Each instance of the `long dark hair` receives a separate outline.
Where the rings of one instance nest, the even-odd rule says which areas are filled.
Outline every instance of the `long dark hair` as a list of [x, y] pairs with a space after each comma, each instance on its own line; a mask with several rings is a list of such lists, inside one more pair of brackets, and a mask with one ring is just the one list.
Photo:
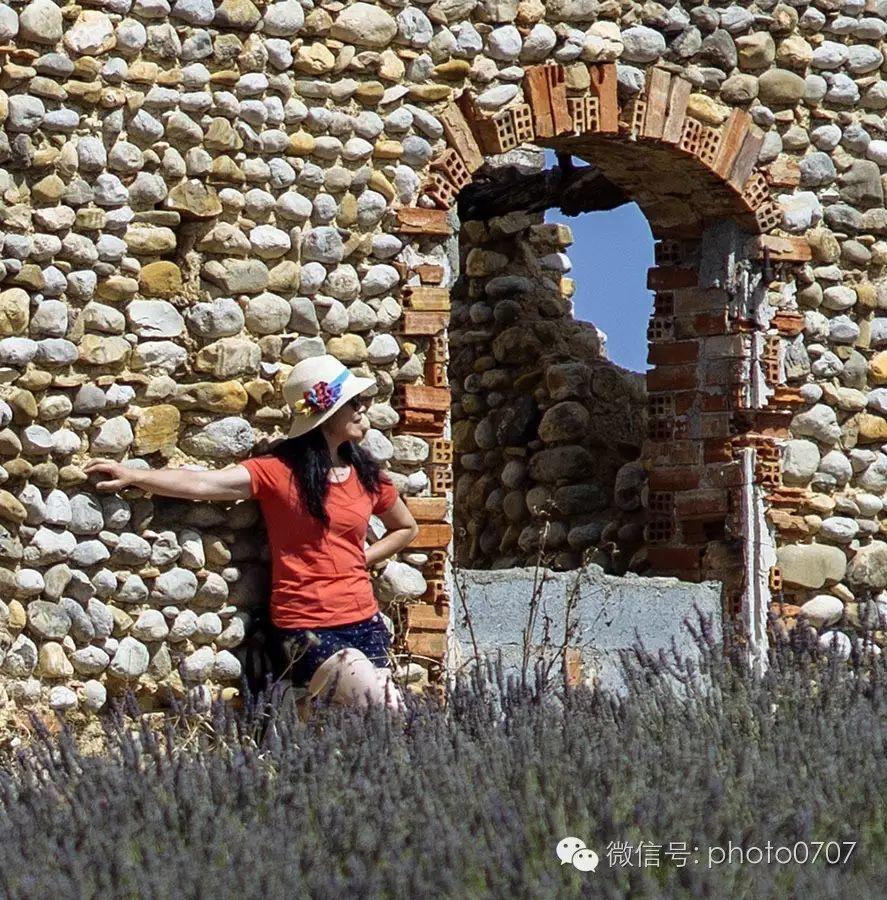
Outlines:
[[[328, 477], [333, 464], [328, 444], [320, 428], [314, 428], [299, 436], [283, 439], [272, 446], [266, 451], [287, 463], [297, 484], [300, 496], [310, 514], [327, 528], [329, 524], [329, 517], [324, 507], [330, 484]], [[352, 441], [345, 441], [338, 447], [340, 457], [353, 466], [359, 480], [368, 493], [375, 495], [379, 494], [381, 482], [380, 467], [367, 452]]]

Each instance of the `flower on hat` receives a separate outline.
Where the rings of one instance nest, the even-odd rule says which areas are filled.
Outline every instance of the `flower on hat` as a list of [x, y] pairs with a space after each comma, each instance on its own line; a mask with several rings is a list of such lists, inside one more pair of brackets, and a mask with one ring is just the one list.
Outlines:
[[325, 381], [318, 381], [309, 390], [304, 392], [303, 397], [293, 405], [295, 410], [302, 415], [324, 412], [331, 408], [338, 400], [341, 394], [341, 384], [334, 382], [330, 384]]

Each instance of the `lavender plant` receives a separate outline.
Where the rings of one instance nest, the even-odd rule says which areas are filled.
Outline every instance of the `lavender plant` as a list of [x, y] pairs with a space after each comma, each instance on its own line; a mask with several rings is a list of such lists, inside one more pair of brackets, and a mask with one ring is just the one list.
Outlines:
[[[501, 663], [486, 663], [458, 676], [445, 704], [411, 694], [402, 720], [379, 708], [344, 708], [325, 704], [305, 723], [287, 706], [270, 706], [261, 694], [239, 711], [217, 704], [202, 725], [180, 709], [159, 729], [140, 719], [131, 694], [106, 721], [108, 753], [83, 756], [67, 727], [57, 737], [38, 727], [38, 740], [5, 757], [0, 766], [0, 895], [5, 898], [379, 897], [679, 897], [876, 895], [884, 879], [887, 716], [885, 664], [880, 657], [857, 655], [840, 662], [799, 630], [772, 647], [767, 674], [755, 679], [736, 652], [724, 653], [701, 613], [693, 628], [700, 654], [696, 659], [637, 651], [622, 658], [627, 693], [623, 696], [546, 681], [538, 663], [535, 683], [504, 677]], [[815, 846], [813, 842], [856, 842], [840, 861], [709, 863], [710, 847], [761, 848]], [[600, 857], [596, 872], [561, 863], [555, 848], [568, 835], [579, 838]], [[691, 853], [684, 864], [667, 850], [684, 843]]]

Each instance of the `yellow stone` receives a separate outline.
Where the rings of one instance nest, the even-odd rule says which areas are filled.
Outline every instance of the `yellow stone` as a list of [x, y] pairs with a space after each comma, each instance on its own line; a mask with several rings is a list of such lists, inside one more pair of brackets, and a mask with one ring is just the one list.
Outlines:
[[28, 88], [28, 92], [41, 97], [62, 101], [66, 99], [67, 95], [63, 87], [50, 79], [44, 77], [39, 76], [31, 78]]
[[216, 10], [216, 20], [221, 26], [233, 28], [243, 31], [250, 32], [254, 30], [261, 18], [261, 14], [258, 8], [249, 0], [223, 0]]
[[176, 249], [177, 243], [176, 234], [170, 228], [141, 224], [130, 224], [124, 235], [124, 239], [130, 252], [137, 255], [151, 255], [164, 253]]
[[88, 80], [93, 79], [97, 77], [102, 68], [102, 62], [90, 55], [78, 57], [74, 62], [73, 76], [79, 79]]
[[243, 385], [236, 381], [225, 381], [223, 382], [200, 382], [178, 386], [174, 395], [174, 399], [176, 403], [186, 409], [198, 409], [221, 413], [235, 413], [240, 412], [246, 407], [249, 398]]
[[17, 523], [22, 523], [27, 516], [27, 511], [21, 502], [12, 494], [8, 491], [0, 489], [0, 519], [11, 521]]
[[395, 188], [382, 172], [378, 171], [374, 171], [370, 177], [368, 185], [371, 189], [376, 191], [381, 194], [390, 202], [394, 200], [396, 196]]
[[111, 88], [107, 87], [102, 90], [102, 94], [99, 102], [102, 107], [106, 109], [115, 109], [123, 107], [127, 101], [127, 95], [125, 90], [121, 88]]
[[284, 292], [284, 293], [297, 290], [299, 284], [300, 266], [298, 263], [291, 260], [282, 260], [268, 272], [268, 290], [277, 293]]
[[92, 82], [69, 81], [65, 84], [68, 92], [69, 100], [74, 101], [80, 100], [80, 101], [93, 104], [98, 103], [101, 98], [103, 86], [100, 82], [96, 81]]
[[28, 391], [38, 391], [45, 390], [52, 383], [53, 377], [51, 373], [47, 371], [35, 368], [28, 368], [24, 374], [17, 380], [17, 384]]
[[471, 69], [470, 63], [466, 60], [460, 59], [456, 59], [441, 64], [434, 67], [433, 72], [434, 76], [442, 78], [455, 80], [467, 77]]
[[52, 203], [57, 203], [61, 197], [65, 189], [65, 185], [61, 178], [57, 175], [53, 173], [38, 181], [32, 188], [32, 198], [39, 202]]
[[124, 302], [132, 298], [138, 291], [138, 282], [133, 278], [122, 276], [111, 276], [99, 282], [96, 291], [96, 296], [100, 299], [116, 302]]
[[134, 623], [134, 619], [123, 609], [114, 605], [109, 605], [108, 607], [114, 621], [113, 632], [114, 636], [119, 637], [123, 637], [127, 633]]
[[38, 169], [55, 165], [60, 155], [60, 151], [54, 147], [42, 147], [35, 152], [34, 157], [33, 168]]
[[221, 156], [213, 159], [211, 170], [212, 176], [217, 180], [232, 182], [240, 182], [244, 180], [244, 172], [229, 156]]
[[399, 82], [403, 80], [405, 73], [405, 67], [403, 62], [393, 50], [389, 48], [384, 51], [380, 54], [378, 73], [379, 77], [387, 81], [394, 82]]
[[11, 62], [3, 66], [3, 85], [13, 87], [12, 82], [25, 81], [31, 79], [36, 75], [36, 70], [29, 66], [21, 66]]
[[871, 318], [866, 317], [858, 320], [859, 330], [859, 334], [853, 345], [855, 348], [864, 349], [869, 349], [871, 338]]
[[335, 58], [328, 48], [321, 42], [303, 46], [299, 49], [292, 67], [298, 72], [313, 75], [320, 75], [328, 73], [332, 70], [335, 64]]
[[381, 99], [384, 93], [384, 87], [381, 82], [375, 81], [361, 82], [357, 88], [354, 95], [359, 102], [365, 105], [376, 105]]
[[219, 215], [222, 211], [222, 205], [214, 188], [194, 179], [190, 179], [177, 185], [170, 190], [167, 200], [168, 207], [188, 217], [199, 218], [212, 218]]
[[866, 281], [855, 285], [857, 297], [857, 308], [864, 308], [867, 310], [874, 310], [877, 306], [877, 292], [874, 285], [870, 282]]
[[26, 460], [20, 457], [8, 461], [2, 464], [11, 478], [16, 479], [23, 479], [28, 477], [34, 467]]
[[207, 150], [229, 151], [242, 149], [243, 141], [228, 120], [222, 117], [216, 117], [211, 120], [204, 141], [204, 145]]
[[105, 365], [117, 363], [125, 359], [131, 351], [131, 345], [124, 338], [117, 336], [106, 337], [98, 334], [85, 334], [78, 346], [81, 361], [94, 365]]
[[22, 335], [28, 327], [29, 319], [29, 296], [26, 291], [20, 288], [11, 288], [0, 292], [0, 336]]
[[181, 67], [176, 66], [169, 69], [165, 69], [158, 73], [157, 84], [163, 86], [176, 87], [182, 82]]
[[729, 108], [704, 94], [694, 93], [688, 98], [687, 114], [707, 125], [717, 126], [726, 121], [729, 114]]
[[106, 221], [106, 214], [104, 210], [97, 208], [81, 208], [76, 211], [75, 225], [78, 229], [90, 231], [103, 229]]
[[142, 268], [139, 274], [139, 289], [143, 296], [154, 298], [169, 298], [182, 292], [183, 285], [182, 274], [178, 265], [168, 261], [157, 261], [148, 264]]
[[475, 247], [469, 251], [466, 260], [466, 276], [471, 277], [483, 277], [491, 275], [502, 270], [510, 259], [504, 254]]
[[473, 420], [468, 419], [453, 422], [452, 431], [452, 435], [455, 449], [459, 452], [473, 452], [477, 447], [474, 437], [475, 428]]
[[255, 379], [248, 382], [244, 385], [246, 392], [253, 401], [257, 404], [262, 404], [274, 394], [274, 387], [267, 381], [260, 379]]
[[28, 424], [38, 416], [38, 409], [35, 397], [30, 390], [21, 388], [15, 388], [13, 392], [5, 398], [13, 413], [13, 421], [19, 424]]
[[157, 79], [159, 68], [157, 64], [152, 62], [142, 60], [138, 60], [131, 63], [128, 68], [126, 79], [128, 82], [153, 84]]
[[813, 54], [813, 48], [801, 35], [791, 35], [781, 42], [777, 50], [777, 64], [789, 69], [804, 70], [812, 60]]
[[316, 142], [314, 137], [303, 129], [290, 135], [287, 151], [288, 155], [304, 156], [309, 155], [313, 152]]
[[590, 76], [587, 64], [580, 62], [565, 67], [566, 85], [568, 90], [586, 91], [590, 86]]
[[425, 84], [427, 85], [415, 85], [410, 88], [409, 96], [411, 100], [426, 101], [436, 101], [449, 99], [452, 94], [452, 88], [446, 85]]
[[25, 608], [19, 600], [14, 599], [9, 602], [9, 625], [10, 629], [20, 630], [25, 627], [27, 620], [27, 616]]
[[333, 23], [333, 19], [329, 12], [323, 9], [316, 8], [305, 14], [304, 32], [316, 36], [322, 36], [327, 34], [330, 30]]
[[230, 86], [234, 86], [238, 81], [240, 77], [240, 72], [234, 68], [227, 70], [223, 70], [213, 73], [210, 77], [210, 83]]
[[377, 141], [373, 150], [373, 156], [377, 158], [386, 159], [398, 159], [403, 153], [403, 145], [398, 141], [382, 139]]
[[180, 421], [180, 412], [176, 407], [168, 404], [159, 404], [144, 409], [135, 425], [134, 434], [134, 446], [137, 453], [151, 453], [171, 449], [175, 447], [177, 440]]
[[355, 365], [366, 361], [368, 357], [367, 347], [363, 338], [355, 334], [347, 334], [331, 338], [326, 345], [327, 352], [335, 357], [346, 365]]
[[47, 641], [39, 647], [36, 674], [49, 678], [60, 678], [69, 677], [74, 674], [74, 669], [72, 664], [68, 659], [63, 646], [56, 641]]
[[812, 251], [813, 257], [817, 262], [834, 263], [840, 259], [840, 243], [830, 230], [822, 228], [815, 228], [806, 233], [806, 237]]
[[861, 443], [882, 442], [887, 440], [887, 419], [881, 416], [867, 413], [861, 413], [858, 418], [858, 441]]
[[870, 379], [877, 384], [887, 384], [887, 351], [880, 351], [873, 356], [869, 362], [868, 370]]
[[24, 264], [18, 274], [8, 280], [11, 284], [33, 290], [41, 290], [44, 286], [44, 280], [42, 271], [39, 266], [31, 264]]
[[336, 222], [338, 226], [348, 228], [355, 224], [357, 220], [357, 198], [350, 192], [345, 193], [340, 203], [336, 218]]

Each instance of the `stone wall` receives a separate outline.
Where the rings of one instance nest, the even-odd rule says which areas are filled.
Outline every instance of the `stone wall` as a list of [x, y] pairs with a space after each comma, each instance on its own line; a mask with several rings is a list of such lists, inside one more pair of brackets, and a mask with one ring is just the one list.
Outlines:
[[462, 275], [454, 287], [450, 329], [453, 436], [456, 460], [454, 497], [455, 563], [459, 568], [509, 567], [534, 564], [539, 558], [558, 569], [576, 568], [584, 555], [613, 571], [625, 571], [643, 540], [644, 515], [641, 506], [643, 470], [637, 461], [646, 432], [646, 402], [644, 376], [618, 367], [606, 358], [605, 337], [591, 324], [575, 319], [567, 250], [573, 241], [569, 226], [544, 222], [545, 213], [513, 213], [483, 221], [462, 223]]
[[679, 6], [587, 0], [442, 0], [383, 4], [246, 0], [23, 0], [0, 6], [0, 195], [3, 205], [0, 314], [0, 564], [0, 666], [6, 695], [92, 709], [119, 680], [147, 691], [205, 691], [236, 682], [236, 638], [266, 568], [258, 542], [240, 540], [256, 522], [256, 511], [200, 505], [167, 520], [153, 497], [96, 498], [80, 467], [89, 455], [113, 456], [140, 465], [222, 466], [285, 431], [290, 417], [279, 390], [293, 362], [326, 349], [378, 383], [367, 445], [394, 473], [423, 528], [409, 554], [393, 565], [381, 588], [403, 651], [439, 675], [452, 626], [447, 568], [453, 481], [447, 366], [454, 200], [488, 158], [529, 142], [591, 161], [642, 206], [657, 240], [646, 439], [640, 454], [651, 488], [646, 555], [653, 571], [699, 580], [716, 571], [725, 583], [727, 606], [759, 641], [772, 594], [783, 622], [850, 633], [878, 616], [887, 579], [887, 541], [883, 540], [887, 423], [883, 398], [885, 334], [883, 173], [887, 162], [884, 0]]

